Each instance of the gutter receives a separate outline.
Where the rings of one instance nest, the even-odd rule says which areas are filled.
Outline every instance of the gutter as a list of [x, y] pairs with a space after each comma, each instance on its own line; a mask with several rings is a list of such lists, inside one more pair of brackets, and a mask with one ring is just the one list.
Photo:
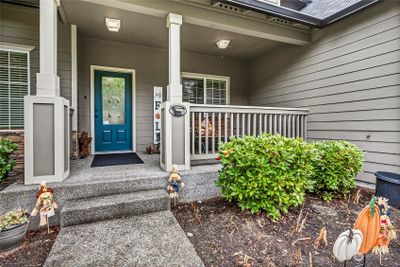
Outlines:
[[327, 17], [328, 18], [321, 19], [284, 7], [275, 5], [260, 1], [256, 0], [224, 0], [225, 3], [255, 11], [266, 14], [271, 15], [305, 24], [317, 28], [323, 28], [354, 13], [358, 12], [379, 2], [384, 0], [363, 0], [338, 12]]

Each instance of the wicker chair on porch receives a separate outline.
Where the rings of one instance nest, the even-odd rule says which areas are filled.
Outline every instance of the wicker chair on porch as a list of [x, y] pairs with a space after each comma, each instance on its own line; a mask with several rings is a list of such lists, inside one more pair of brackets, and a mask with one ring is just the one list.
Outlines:
[[[215, 151], [219, 150], [218, 149], [219, 143], [219, 137], [221, 138], [222, 143], [225, 139], [225, 120], [220, 120], [220, 128], [218, 123], [218, 115], [214, 113], [214, 128], [212, 122], [212, 115], [208, 115], [208, 125], [206, 125], [206, 118], [202, 118], [201, 123], [201, 140], [202, 138], [201, 147], [202, 153], [206, 153], [206, 146], [205, 142], [206, 134], [207, 132], [209, 146], [208, 147], [209, 153], [212, 149], [212, 144], [213, 144], [212, 140], [214, 137]], [[199, 122], [197, 116], [194, 121], [195, 149], [198, 149], [199, 139]], [[227, 123], [226, 127], [230, 128], [230, 118], [227, 118]], [[219, 136], [219, 135], [219, 128], [221, 132]], [[227, 136], [228, 141], [230, 136]]]

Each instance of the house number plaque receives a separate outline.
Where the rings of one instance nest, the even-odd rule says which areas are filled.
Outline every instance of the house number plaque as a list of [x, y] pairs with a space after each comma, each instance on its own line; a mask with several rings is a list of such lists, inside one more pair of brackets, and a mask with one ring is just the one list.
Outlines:
[[171, 106], [169, 110], [170, 114], [175, 117], [181, 117], [185, 115], [187, 111], [185, 106], [183, 105], [177, 104], [175, 104]]

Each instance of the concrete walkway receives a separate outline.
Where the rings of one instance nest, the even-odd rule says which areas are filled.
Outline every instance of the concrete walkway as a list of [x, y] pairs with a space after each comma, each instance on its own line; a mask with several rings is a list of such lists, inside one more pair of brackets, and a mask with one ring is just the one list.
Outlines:
[[161, 211], [148, 214], [121, 219], [79, 225], [62, 228], [44, 266], [46, 267], [55, 266], [71, 267], [86, 266], [144, 266], [165, 267], [172, 266], [176, 267], [180, 266], [191, 267], [204, 266], [193, 246], [173, 215], [170, 211]]

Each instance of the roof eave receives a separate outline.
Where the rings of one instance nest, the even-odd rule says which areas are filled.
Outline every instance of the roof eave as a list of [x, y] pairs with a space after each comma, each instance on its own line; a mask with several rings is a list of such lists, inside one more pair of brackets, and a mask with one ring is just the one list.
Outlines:
[[322, 19], [317, 18], [306, 14], [283, 7], [271, 4], [265, 3], [255, 0], [224, 0], [223, 2], [251, 10], [266, 14], [272, 15], [301, 23], [317, 28], [323, 28], [354, 13], [371, 6], [384, 0], [363, 0], [336, 13], [326, 18]]

